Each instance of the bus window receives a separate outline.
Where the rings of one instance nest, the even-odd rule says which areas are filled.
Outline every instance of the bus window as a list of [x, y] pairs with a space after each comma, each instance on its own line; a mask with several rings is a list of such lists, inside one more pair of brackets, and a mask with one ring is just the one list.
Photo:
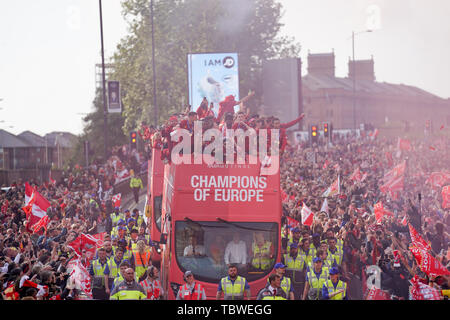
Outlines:
[[267, 276], [273, 268], [277, 254], [278, 240], [278, 227], [277, 223], [257, 222], [234, 222], [210, 221], [191, 221], [176, 221], [175, 226], [175, 246], [176, 258], [181, 271], [191, 270], [196, 278], [201, 281], [216, 283], [227, 274], [227, 263], [234, 263], [238, 264], [239, 273], [249, 281], [253, 281]]
[[154, 202], [153, 206], [154, 210], [154, 221], [156, 222], [156, 226], [158, 231], [161, 232], [161, 218], [162, 200], [162, 196], [157, 196], [155, 197], [154, 198]]

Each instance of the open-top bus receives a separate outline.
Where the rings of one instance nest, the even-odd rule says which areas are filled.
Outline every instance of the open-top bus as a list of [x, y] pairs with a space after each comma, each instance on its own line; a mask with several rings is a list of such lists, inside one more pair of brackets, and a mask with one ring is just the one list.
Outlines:
[[152, 241], [154, 245], [152, 248], [152, 261], [153, 265], [160, 266], [161, 257], [159, 244], [161, 232], [161, 216], [164, 170], [164, 165], [161, 159], [161, 150], [157, 148], [152, 148], [152, 152], [151, 165], [149, 169], [149, 178], [147, 197], [146, 212], [148, 212], [147, 221]]
[[[162, 213], [162, 234], [166, 244], [162, 245], [161, 278], [168, 300], [176, 299], [178, 288], [184, 284], [183, 275], [187, 270], [191, 270], [196, 280], [204, 285], [208, 299], [215, 299], [220, 279], [227, 275], [227, 262], [231, 263], [227, 246], [237, 236], [242, 243], [247, 256], [238, 269], [239, 275], [244, 276], [249, 283], [253, 300], [266, 283], [268, 276], [273, 269], [274, 264], [280, 261], [280, 234], [281, 216], [280, 173], [265, 176], [260, 174], [261, 164], [208, 165], [204, 162], [200, 164], [166, 164], [164, 171], [164, 183]], [[270, 245], [271, 256], [264, 258], [253, 254], [257, 241]], [[189, 248], [194, 240], [200, 249], [194, 256]]]

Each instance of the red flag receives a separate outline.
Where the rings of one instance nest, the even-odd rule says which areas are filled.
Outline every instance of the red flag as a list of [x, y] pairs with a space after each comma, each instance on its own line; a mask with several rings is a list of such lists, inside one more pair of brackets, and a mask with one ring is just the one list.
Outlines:
[[91, 261], [94, 257], [97, 248], [101, 247], [103, 244], [104, 235], [107, 233], [102, 233], [94, 235], [91, 235], [83, 233], [68, 245], [80, 256], [83, 250], [85, 250], [87, 259]]
[[450, 208], [450, 185], [446, 185], [448, 186], [443, 187], [442, 192], [442, 200], [443, 198], [442, 207], [443, 209], [447, 209]]
[[349, 178], [350, 180], [357, 181], [361, 181], [362, 179], [362, 175], [359, 168], [360, 167], [356, 168], [352, 174]]
[[47, 232], [47, 226], [49, 221], [49, 217], [50, 216], [46, 215], [43, 217], [36, 223], [32, 226], [33, 233], [38, 233], [43, 227]]
[[393, 216], [393, 213], [389, 211], [384, 208], [382, 202], [379, 202], [374, 205], [374, 212], [376, 219], [377, 223], [381, 223], [382, 219], [384, 215], [388, 215]]
[[392, 300], [390, 294], [387, 292], [373, 286], [369, 291], [367, 295], [366, 300]]
[[435, 277], [439, 275], [450, 275], [450, 271], [444, 266], [443, 266], [441, 262], [435, 258], [427, 251], [419, 247], [413, 245], [409, 249], [413, 254], [421, 270], [431, 277]]
[[430, 184], [432, 187], [436, 188], [440, 188], [445, 185], [446, 181], [450, 181], [450, 173], [446, 172], [432, 172], [428, 178], [425, 182], [426, 184]]
[[53, 178], [52, 180], [51, 173], [51, 169], [49, 172], [49, 182], [51, 185], [55, 185], [56, 182]]
[[32, 195], [35, 199], [31, 207], [31, 211], [27, 220], [28, 221], [27, 228], [32, 233], [32, 226], [36, 223], [43, 217], [46, 215], [47, 208], [50, 207], [50, 202], [41, 195], [40, 195], [38, 191], [33, 189], [26, 181], [25, 186], [25, 201], [27, 206], [32, 199]]
[[420, 281], [419, 280], [417, 275], [415, 275], [411, 280], [412, 286], [411, 290], [412, 300], [440, 300], [441, 296], [439, 290], [436, 289], [425, 284]]
[[287, 219], [287, 223], [290, 228], [294, 228], [299, 226], [300, 224], [300, 222], [288, 216], [286, 217]]
[[400, 150], [407, 151], [411, 151], [412, 149], [410, 140], [398, 138], [398, 143], [397, 148]]
[[311, 226], [313, 222], [314, 215], [312, 211], [303, 203], [303, 204], [301, 211], [302, 223], [304, 225]]
[[426, 251], [430, 251], [431, 249], [430, 245], [426, 242], [414, 228], [410, 223], [408, 224], [409, 228], [410, 236], [412, 241], [412, 245], [417, 247]]
[[113, 206], [116, 207], [120, 208], [121, 206], [121, 193], [119, 193], [115, 195], [112, 198]]

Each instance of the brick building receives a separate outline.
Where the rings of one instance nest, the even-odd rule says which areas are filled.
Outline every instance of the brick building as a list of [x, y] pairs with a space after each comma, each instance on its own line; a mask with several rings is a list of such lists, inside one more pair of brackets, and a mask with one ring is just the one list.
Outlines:
[[302, 79], [303, 109], [307, 116], [305, 120], [303, 130], [307, 130], [310, 124], [321, 124], [327, 121], [333, 123], [334, 129], [347, 129], [360, 128], [360, 124], [369, 123], [378, 128], [389, 127], [408, 127], [412, 130], [419, 130], [423, 131], [426, 120], [431, 120], [432, 125], [438, 128], [442, 125], [450, 126], [450, 99], [444, 99], [416, 87], [403, 84], [394, 84], [376, 81], [374, 63], [374, 59], [350, 61], [348, 63], [348, 76], [344, 78], [335, 76], [335, 54], [331, 53], [308, 54], [307, 73]]

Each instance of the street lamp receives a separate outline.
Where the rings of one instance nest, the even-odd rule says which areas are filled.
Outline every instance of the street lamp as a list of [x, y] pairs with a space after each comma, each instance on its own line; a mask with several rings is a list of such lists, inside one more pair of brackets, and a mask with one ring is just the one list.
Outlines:
[[108, 157], [108, 139], [107, 112], [106, 98], [105, 77], [105, 73], [104, 52], [103, 31], [102, 5], [102, 1], [100, 0], [99, 1], [100, 23], [101, 46], [102, 68], [102, 76], [103, 102], [104, 124], [104, 152], [105, 162]]
[[152, 38], [152, 61], [153, 81], [153, 95], [154, 115], [154, 124], [156, 128], [158, 124], [158, 111], [156, 103], [157, 103], [156, 94], [156, 73], [155, 66], [156, 68], [155, 59], [155, 51], [154, 30], [154, 15], [153, 4], [153, 0], [151, 0], [150, 3], [151, 26], [152, 30], [151, 32]]
[[357, 129], [356, 122], [356, 71], [355, 50], [355, 35], [359, 35], [359, 34], [372, 32], [373, 31], [369, 29], [364, 31], [356, 32], [352, 31], [352, 48], [353, 64], [352, 62], [353, 82], [353, 126], [355, 130]]

